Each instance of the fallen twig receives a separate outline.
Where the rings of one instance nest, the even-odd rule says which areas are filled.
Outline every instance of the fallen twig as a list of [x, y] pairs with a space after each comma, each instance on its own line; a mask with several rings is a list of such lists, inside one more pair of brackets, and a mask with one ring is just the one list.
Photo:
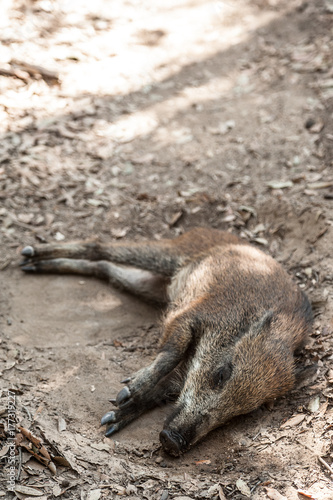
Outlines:
[[10, 264], [12, 260], [13, 259], [7, 259], [6, 261], [1, 264], [0, 265], [0, 271], [2, 271], [6, 269]]
[[38, 65], [34, 65], [26, 62], [13, 59], [10, 64], [16, 66], [20, 69], [25, 71], [32, 76], [36, 77], [37, 76], [41, 76], [43, 79], [48, 80], [54, 81], [58, 83], [60, 82], [60, 80], [59, 76], [55, 71], [49, 70], [43, 67]]
[[18, 448], [19, 456], [19, 461], [17, 473], [16, 477], [16, 481], [19, 481], [21, 473], [22, 465], [22, 451], [20, 447]]
[[328, 469], [332, 476], [333, 474], [333, 469], [322, 457], [318, 456], [318, 459], [321, 464], [322, 462], [322, 465]]
[[9, 68], [0, 67], [0, 75], [6, 76], [13, 77], [20, 79], [26, 82], [27, 81], [29, 77], [29, 73], [26, 71], [21, 70], [8, 67]]
[[299, 444], [303, 446], [313, 454], [318, 460], [330, 473], [333, 477], [333, 468], [320, 456], [312, 450], [309, 446], [304, 443], [303, 443], [297, 439], [296, 440]]

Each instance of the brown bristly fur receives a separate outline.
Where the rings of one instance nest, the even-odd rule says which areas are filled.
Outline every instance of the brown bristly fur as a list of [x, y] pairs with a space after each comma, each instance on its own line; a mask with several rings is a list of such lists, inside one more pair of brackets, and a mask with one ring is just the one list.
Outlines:
[[179, 455], [212, 430], [236, 415], [253, 410], [265, 402], [280, 396], [293, 387], [295, 376], [293, 354], [305, 341], [312, 322], [311, 307], [306, 297], [277, 262], [268, 255], [232, 234], [210, 229], [197, 228], [173, 240], [142, 242], [117, 242], [106, 245], [82, 242], [44, 245], [25, 248], [22, 253], [27, 259], [23, 264], [23, 270], [33, 272], [67, 272], [97, 276], [108, 279], [112, 283], [149, 300], [169, 304], [163, 320], [160, 349], [154, 363], [132, 375], [116, 399], [118, 409], [108, 412], [102, 419], [103, 424], [109, 424], [106, 435], [110, 435], [122, 428], [144, 411], [178, 393], [178, 398], [172, 413], [166, 422], [160, 437], [164, 449], [171, 454]]

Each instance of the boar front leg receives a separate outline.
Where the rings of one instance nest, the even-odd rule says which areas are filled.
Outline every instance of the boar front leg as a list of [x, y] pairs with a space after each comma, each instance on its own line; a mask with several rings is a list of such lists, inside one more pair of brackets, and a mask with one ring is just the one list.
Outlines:
[[170, 399], [167, 395], [176, 393], [174, 386], [170, 385], [170, 376], [175, 368], [183, 362], [192, 338], [192, 333], [190, 325], [185, 315], [180, 315], [167, 325], [164, 335], [165, 342], [156, 358], [152, 364], [140, 370], [131, 377], [124, 380], [127, 384], [118, 394], [115, 400], [111, 401], [119, 408], [115, 410], [107, 412], [103, 417], [101, 421], [102, 425], [110, 424], [106, 432], [106, 436], [109, 436], [121, 429], [140, 415], [147, 410], [155, 406], [165, 399]]

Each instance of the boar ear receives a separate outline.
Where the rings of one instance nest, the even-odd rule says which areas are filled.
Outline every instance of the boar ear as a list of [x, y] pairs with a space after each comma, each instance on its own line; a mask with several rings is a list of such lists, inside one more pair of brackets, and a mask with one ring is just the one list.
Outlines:
[[273, 318], [273, 311], [271, 310], [267, 310], [269, 311], [265, 311], [263, 315], [259, 318], [259, 320], [252, 324], [249, 329], [248, 335], [252, 337], [256, 337], [256, 336], [269, 330], [270, 329]]

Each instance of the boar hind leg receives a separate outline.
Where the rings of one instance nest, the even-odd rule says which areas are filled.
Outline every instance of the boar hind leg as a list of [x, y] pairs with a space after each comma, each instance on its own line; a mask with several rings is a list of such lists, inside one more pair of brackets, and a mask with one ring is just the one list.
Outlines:
[[25, 247], [22, 251], [23, 255], [28, 263], [35, 263], [41, 260], [49, 260], [61, 258], [78, 259], [93, 261], [107, 261], [119, 264], [123, 264], [147, 270], [166, 276], [172, 276], [190, 260], [197, 259], [204, 252], [217, 245], [240, 242], [236, 236], [216, 230], [200, 228], [196, 228], [172, 240], [164, 239], [157, 241], [131, 242], [115, 242], [108, 244], [101, 244], [97, 242], [82, 242], [55, 243]]
[[101, 244], [94, 242], [83, 242], [61, 243], [30, 246], [25, 247], [21, 252], [25, 259], [22, 269], [27, 270], [25, 265], [31, 263], [37, 265], [39, 261], [53, 260], [61, 258], [94, 261], [106, 261], [118, 264], [126, 265], [148, 270], [166, 276], [172, 276], [182, 264], [184, 256], [169, 239], [161, 241], [145, 242], [140, 243], [134, 242], [116, 242], [109, 244]]
[[107, 280], [117, 287], [124, 289], [147, 300], [160, 303], [166, 302], [166, 279], [160, 275], [156, 275], [149, 271], [115, 264], [105, 261], [90, 261], [82, 259], [60, 258], [55, 259], [41, 260], [31, 262], [23, 263], [22, 268], [25, 272], [41, 272], [63, 274], [75, 274], [93, 276]]

